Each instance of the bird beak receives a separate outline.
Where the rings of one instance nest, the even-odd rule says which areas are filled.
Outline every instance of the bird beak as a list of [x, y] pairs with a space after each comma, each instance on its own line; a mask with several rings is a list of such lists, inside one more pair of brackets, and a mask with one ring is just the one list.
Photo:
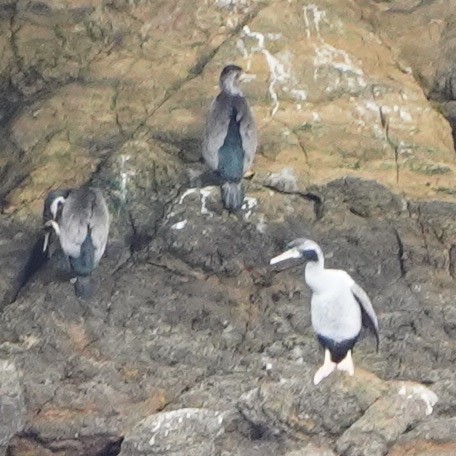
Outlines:
[[256, 79], [257, 76], [254, 74], [245, 73], [241, 73], [241, 74], [238, 79], [239, 83], [246, 83], [250, 82], [255, 79]]
[[51, 233], [47, 232], [45, 234], [43, 246], [43, 253], [46, 252], [48, 247], [50, 234]]
[[291, 249], [275, 257], [270, 260], [270, 264], [272, 265], [288, 259], [296, 258], [300, 258], [301, 254], [298, 249], [294, 248]]

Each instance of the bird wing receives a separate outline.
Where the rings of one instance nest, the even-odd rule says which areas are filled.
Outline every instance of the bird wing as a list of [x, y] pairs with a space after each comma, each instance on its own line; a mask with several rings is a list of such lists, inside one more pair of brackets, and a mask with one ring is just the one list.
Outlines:
[[378, 352], [379, 343], [378, 320], [375, 311], [369, 298], [367, 294], [354, 280], [351, 286], [351, 290], [355, 298], [359, 304], [361, 309], [362, 315], [362, 319], [363, 325], [368, 327], [374, 334], [376, 338], [377, 346], [377, 350]]
[[95, 259], [94, 257], [95, 264], [98, 264], [105, 250], [107, 243], [109, 232], [110, 218], [108, 208], [105, 200], [100, 190], [98, 189], [91, 189], [95, 197], [93, 204], [92, 212], [89, 224], [91, 231], [92, 241], [95, 248]]
[[96, 265], [104, 252], [106, 246], [109, 229], [109, 214], [105, 200], [100, 190], [91, 188], [82, 188], [72, 191], [69, 195], [63, 207], [61, 221], [59, 225], [60, 231], [60, 240], [62, 248], [66, 255], [76, 258], [80, 256], [81, 247], [87, 236], [90, 228], [92, 240], [95, 251], [95, 263]]
[[236, 97], [236, 102], [235, 104], [237, 112], [237, 120], [240, 124], [240, 132], [243, 148], [245, 153], [244, 158], [244, 173], [251, 167], [257, 147], [258, 140], [257, 137], [257, 127], [252, 113], [247, 101], [244, 97]]
[[213, 170], [217, 170], [219, 161], [219, 150], [224, 143], [227, 133], [230, 121], [231, 109], [232, 109], [231, 104], [227, 105], [227, 101], [223, 94], [219, 94], [212, 103], [207, 116], [202, 147], [202, 155], [207, 165]]
[[60, 234], [59, 236], [61, 245], [64, 252], [69, 257], [79, 258], [81, 246], [87, 236], [88, 232], [87, 214], [71, 211], [73, 205], [69, 204], [70, 197], [64, 207], [61, 221], [59, 226], [60, 230]]

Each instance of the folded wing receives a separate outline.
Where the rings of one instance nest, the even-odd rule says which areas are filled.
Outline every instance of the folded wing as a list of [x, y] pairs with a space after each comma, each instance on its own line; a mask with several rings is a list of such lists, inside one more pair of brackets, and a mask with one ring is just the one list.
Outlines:
[[377, 352], [379, 347], [379, 341], [378, 320], [375, 312], [371, 302], [367, 294], [357, 283], [353, 281], [351, 288], [352, 293], [359, 304], [362, 312], [362, 321], [363, 325], [369, 328], [374, 334], [376, 338], [377, 348]]
[[237, 119], [240, 123], [240, 134], [242, 139], [242, 143], [245, 155], [244, 156], [244, 173], [251, 167], [257, 147], [258, 140], [257, 137], [257, 129], [255, 121], [250, 108], [245, 98], [238, 97], [236, 104], [238, 114], [237, 115]]
[[213, 171], [217, 170], [219, 162], [219, 150], [222, 146], [226, 137], [230, 120], [231, 109], [227, 109], [227, 107], [224, 103], [220, 94], [212, 103], [207, 116], [202, 148], [202, 154], [206, 163]]
[[82, 246], [89, 234], [93, 244], [94, 264], [97, 265], [105, 250], [109, 232], [109, 212], [105, 201], [99, 189], [81, 189], [71, 192], [64, 205], [60, 227], [61, 234], [60, 239], [62, 248], [67, 255], [76, 258], [80, 256]]
[[208, 113], [203, 141], [202, 150], [203, 157], [207, 165], [213, 170], [217, 170], [219, 163], [219, 151], [225, 141], [228, 131], [232, 114], [236, 112], [236, 121], [239, 125], [239, 131], [242, 141], [242, 147], [244, 151], [244, 156], [243, 171], [245, 172], [251, 167], [257, 147], [257, 129], [256, 124], [249, 106], [246, 100], [243, 96], [230, 96], [221, 92], [213, 102]]

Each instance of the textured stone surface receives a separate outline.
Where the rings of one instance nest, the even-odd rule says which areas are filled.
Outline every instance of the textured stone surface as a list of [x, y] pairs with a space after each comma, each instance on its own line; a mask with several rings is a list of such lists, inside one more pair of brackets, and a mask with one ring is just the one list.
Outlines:
[[224, 432], [224, 414], [205, 409], [184, 409], [159, 413], [146, 418], [136, 425], [134, 429], [126, 435], [120, 456], [174, 455], [188, 454], [190, 456], [196, 455], [209, 456], [214, 454], [215, 450], [214, 440]]
[[[368, 442], [378, 454], [409, 455], [453, 454], [456, 440], [451, 428], [456, 402], [454, 355], [455, 351], [456, 237], [455, 159], [450, 126], [424, 95], [450, 103], [453, 2], [375, 1], [208, 1], [197, 4], [186, 0], [138, 1], [47, 0], [43, 2], [8, 1], [0, 6], [0, 238], [2, 317], [0, 324], [0, 356], [21, 371], [26, 413], [9, 448], [10, 455], [111, 456], [150, 447], [151, 428], [165, 416], [174, 427], [172, 435], [157, 429], [156, 454], [207, 454], [225, 456], [248, 456], [312, 454], [362, 454]], [[289, 239], [307, 235], [322, 244], [328, 266], [344, 268], [367, 290], [378, 313], [381, 330], [380, 352], [376, 354], [372, 338], [362, 337], [354, 353], [356, 377], [333, 375], [315, 389], [310, 380], [323, 358], [310, 326], [309, 291], [303, 281], [304, 266], [297, 262], [270, 268], [269, 261]], [[111, 241], [96, 276], [98, 290], [93, 300], [84, 304], [74, 298], [72, 285], [65, 282], [58, 250], [9, 305], [14, 281], [37, 238], [44, 194], [53, 188], [80, 184], [88, 180], [104, 189], [113, 217]], [[243, 65], [252, 77], [245, 89], [258, 119], [261, 141], [252, 177], [245, 181], [247, 198], [243, 211], [234, 217], [222, 212], [218, 188], [188, 189], [188, 178], [201, 172], [200, 139], [207, 104], [216, 92], [218, 72], [227, 61]], [[398, 381], [427, 385], [439, 398], [431, 416], [419, 398], [398, 395]], [[192, 409], [189, 427], [171, 419]], [[438, 79], [439, 64], [448, 62]], [[399, 406], [405, 413], [391, 415]]]
[[[279, 455], [301, 448], [288, 438], [298, 434], [307, 438], [325, 435], [322, 445], [334, 449], [335, 439], [362, 420], [374, 401], [382, 401], [390, 389], [385, 380], [399, 378], [428, 383], [440, 399], [436, 406], [437, 418], [450, 414], [455, 402], [452, 360], [455, 345], [452, 330], [454, 282], [448, 253], [454, 238], [454, 205], [447, 203], [419, 203], [402, 200], [374, 182], [343, 179], [312, 190], [324, 202], [316, 215], [313, 203], [297, 195], [284, 195], [249, 184], [248, 195], [256, 195], [256, 205], [233, 218], [221, 212], [218, 189], [191, 190], [185, 197], [185, 188], [172, 200], [149, 246], [130, 253], [113, 240], [97, 274], [99, 285], [95, 299], [86, 305], [75, 300], [71, 284], [58, 280], [58, 257], [53, 258], [20, 293], [16, 302], [3, 311], [0, 349], [4, 358], [13, 359], [23, 371], [28, 418], [25, 429], [50, 443], [57, 438], [65, 445], [77, 434], [81, 440], [97, 436], [126, 436], [140, 420], [160, 410], [177, 411], [183, 408], [205, 408], [227, 414], [230, 429], [213, 444], [227, 455], [261, 454], [271, 447]], [[308, 308], [309, 292], [303, 281], [303, 266], [299, 264], [270, 269], [267, 261], [290, 239], [305, 235], [321, 241], [329, 266], [345, 268], [369, 291], [381, 322], [381, 351], [376, 355], [372, 338], [362, 338], [355, 352], [356, 376], [352, 379], [339, 374], [332, 376], [315, 389], [311, 378], [322, 359], [310, 325]], [[17, 252], [25, 254], [27, 243], [11, 229], [9, 243], [4, 237], [12, 268]], [[240, 398], [251, 393], [251, 412], [262, 417], [258, 423], [240, 404]], [[398, 432], [389, 437], [388, 444], [412, 445], [399, 439], [402, 427], [390, 424]], [[410, 404], [412, 417], [403, 419], [414, 424], [413, 400]], [[272, 399], [260, 406], [263, 394]], [[424, 433], [413, 439], [425, 442]], [[181, 230], [174, 226], [186, 220]], [[366, 438], [375, 441], [368, 431]]]
[[13, 435], [22, 431], [25, 423], [26, 406], [24, 400], [23, 389], [20, 376], [13, 361], [1, 359], [0, 362], [0, 454], [5, 455], [10, 440]]
[[339, 453], [348, 456], [364, 455], [381, 456], [387, 454], [389, 446], [395, 442], [402, 433], [420, 421], [426, 416], [431, 414], [438, 398], [432, 391], [422, 385], [402, 383], [396, 383], [389, 394], [372, 404], [363, 416], [346, 431], [342, 435], [335, 444]]
[[334, 452], [328, 449], [322, 448], [312, 444], [308, 444], [301, 448], [302, 449], [292, 451], [285, 454], [285, 456], [335, 456]]
[[[286, 166], [292, 169], [301, 186], [330, 180], [348, 174], [378, 179], [396, 189], [417, 197], [430, 196], [449, 197], [455, 169], [450, 130], [445, 120], [428, 103], [413, 76], [402, 67], [395, 51], [380, 39], [388, 30], [386, 26], [376, 33], [364, 12], [367, 8], [374, 11], [373, 2], [345, 4], [325, 1], [303, 5], [283, 0], [228, 2], [207, 2], [196, 8], [182, 0], [174, 0], [157, 4], [116, 2], [107, 4], [77, 2], [64, 6], [57, 1], [42, 3], [14, 3], [4, 9], [5, 19], [0, 21], [4, 37], [3, 60], [9, 61], [0, 75], [5, 81], [3, 141], [3, 177], [0, 191], [6, 210], [24, 217], [39, 211], [42, 196], [50, 187], [67, 186], [86, 180], [108, 161], [110, 187], [116, 191], [125, 184], [128, 195], [141, 199], [136, 190], [143, 171], [167, 177], [167, 168], [181, 169], [197, 159], [204, 112], [214, 92], [220, 67], [229, 60], [239, 62], [255, 77], [246, 89], [254, 107], [261, 132], [261, 156], [254, 165], [258, 172], [278, 171]], [[138, 148], [148, 160], [147, 170], [134, 158]]]

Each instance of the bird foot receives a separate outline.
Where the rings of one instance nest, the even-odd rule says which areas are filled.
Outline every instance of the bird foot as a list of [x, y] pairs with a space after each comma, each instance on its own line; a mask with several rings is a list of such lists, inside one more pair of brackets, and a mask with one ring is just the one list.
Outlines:
[[320, 384], [321, 380], [322, 380], [331, 374], [336, 368], [336, 363], [329, 361], [331, 362], [326, 362], [326, 359], [325, 362], [317, 371], [314, 376], [314, 381], [313, 379], [314, 385]]
[[355, 375], [354, 374], [354, 366], [350, 350], [346, 356], [341, 362], [337, 364], [337, 370], [346, 372], [351, 376]]

